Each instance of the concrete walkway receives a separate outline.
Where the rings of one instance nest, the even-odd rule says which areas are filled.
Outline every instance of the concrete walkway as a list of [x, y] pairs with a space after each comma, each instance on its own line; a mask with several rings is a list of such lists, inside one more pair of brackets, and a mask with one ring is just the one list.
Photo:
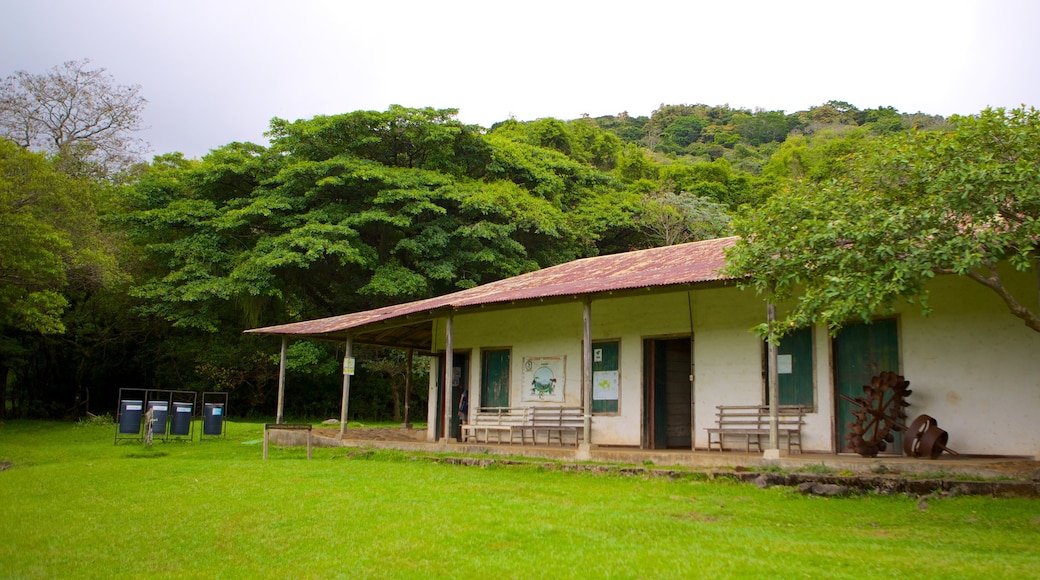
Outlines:
[[[865, 475], [905, 475], [915, 477], [1012, 479], [1022, 481], [1040, 481], [1040, 462], [1031, 457], [944, 455], [935, 460], [900, 456], [861, 457], [855, 454], [841, 454], [809, 453], [782, 455], [779, 459], [767, 460], [760, 453], [726, 452], [698, 450], [649, 450], [595, 446], [587, 447], [504, 444], [480, 444], [449, 442], [426, 442], [414, 431], [401, 431], [400, 437], [389, 437], [384, 433], [378, 438], [369, 438], [359, 430], [349, 430], [343, 439], [329, 430], [315, 429], [312, 442], [315, 446], [332, 447], [355, 447], [437, 453], [455, 453], [509, 457], [524, 457], [567, 462], [590, 462], [662, 468], [680, 468], [696, 470], [710, 470], [757, 471], [766, 468], [795, 472]], [[271, 432], [271, 442], [278, 445], [306, 445], [305, 434], [288, 431]]]

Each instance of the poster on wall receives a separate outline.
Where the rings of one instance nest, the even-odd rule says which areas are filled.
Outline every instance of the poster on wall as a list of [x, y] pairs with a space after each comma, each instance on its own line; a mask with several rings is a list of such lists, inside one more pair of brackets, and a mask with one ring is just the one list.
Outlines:
[[521, 400], [525, 402], [543, 401], [548, 402], [564, 402], [564, 394], [565, 380], [564, 373], [566, 356], [556, 356], [554, 357], [524, 357], [524, 387], [521, 394]]
[[593, 373], [593, 400], [611, 400], [616, 401], [619, 397], [619, 372], [616, 370], [608, 371], [597, 371]]

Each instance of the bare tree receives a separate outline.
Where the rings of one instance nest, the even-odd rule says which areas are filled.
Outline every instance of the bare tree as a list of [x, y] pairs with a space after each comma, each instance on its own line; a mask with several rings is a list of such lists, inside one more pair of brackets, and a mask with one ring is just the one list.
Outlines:
[[141, 113], [148, 101], [139, 95], [140, 86], [117, 85], [104, 68], [88, 70], [89, 59], [69, 61], [38, 76], [21, 70], [0, 81], [0, 136], [5, 137], [28, 149], [47, 152], [58, 157], [64, 170], [70, 174], [111, 177], [138, 161], [148, 148], [147, 144], [132, 134], [141, 130]]

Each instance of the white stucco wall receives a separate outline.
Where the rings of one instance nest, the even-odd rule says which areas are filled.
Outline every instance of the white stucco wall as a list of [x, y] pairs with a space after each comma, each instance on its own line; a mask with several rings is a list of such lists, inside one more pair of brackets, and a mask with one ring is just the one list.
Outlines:
[[[949, 446], [961, 453], [1040, 456], [1040, 354], [1040, 334], [1027, 328], [1020, 320], [1012, 316], [997, 295], [976, 283], [958, 277], [943, 277], [932, 284], [931, 313], [926, 318], [912, 307], [903, 308], [900, 322], [903, 370], [912, 390], [908, 415], [911, 419], [922, 413], [932, 416], [950, 435]], [[1038, 299], [1033, 275], [1016, 277], [1015, 292], [1020, 299]]]
[[[924, 318], [912, 304], [897, 309], [902, 372], [912, 385], [910, 419], [926, 412], [950, 433], [950, 447], [967, 454], [1040, 455], [1040, 367], [1040, 333], [1033, 332], [1012, 316], [993, 293], [966, 279], [946, 276], [932, 283], [932, 314]], [[703, 449], [707, 446], [706, 428], [714, 423], [716, 405], [764, 403], [762, 343], [749, 329], [765, 319], [765, 303], [751, 293], [728, 287], [593, 300], [592, 312], [592, 340], [620, 340], [620, 386], [619, 413], [594, 415], [592, 439], [595, 444], [637, 446], [641, 443], [644, 338], [689, 337], [693, 326], [693, 387], [695, 447]], [[576, 299], [571, 303], [457, 314], [455, 318], [455, 351], [468, 353], [471, 409], [479, 406], [480, 350], [506, 348], [511, 350], [510, 402], [520, 406], [525, 357], [565, 356], [565, 405], [581, 405], [582, 303]], [[830, 337], [823, 327], [814, 331], [815, 410], [807, 416], [802, 438], [804, 451], [834, 452], [845, 442], [834, 441], [834, 392]], [[1036, 296], [1036, 282], [1030, 275], [1017, 278], [1016, 290], [1020, 296]]]

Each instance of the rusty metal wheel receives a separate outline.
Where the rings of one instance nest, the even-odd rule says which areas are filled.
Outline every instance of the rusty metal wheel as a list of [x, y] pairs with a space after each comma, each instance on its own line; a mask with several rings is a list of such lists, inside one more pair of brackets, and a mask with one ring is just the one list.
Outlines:
[[885, 371], [871, 379], [871, 385], [863, 385], [864, 395], [853, 399], [842, 396], [859, 407], [851, 413], [855, 419], [848, 423], [847, 449], [866, 457], [876, 457], [878, 453], [887, 450], [889, 444], [895, 440], [892, 431], [902, 429], [906, 418], [905, 408], [911, 405], [905, 399], [913, 392], [908, 388], [909, 382], [901, 376], [889, 371]]

